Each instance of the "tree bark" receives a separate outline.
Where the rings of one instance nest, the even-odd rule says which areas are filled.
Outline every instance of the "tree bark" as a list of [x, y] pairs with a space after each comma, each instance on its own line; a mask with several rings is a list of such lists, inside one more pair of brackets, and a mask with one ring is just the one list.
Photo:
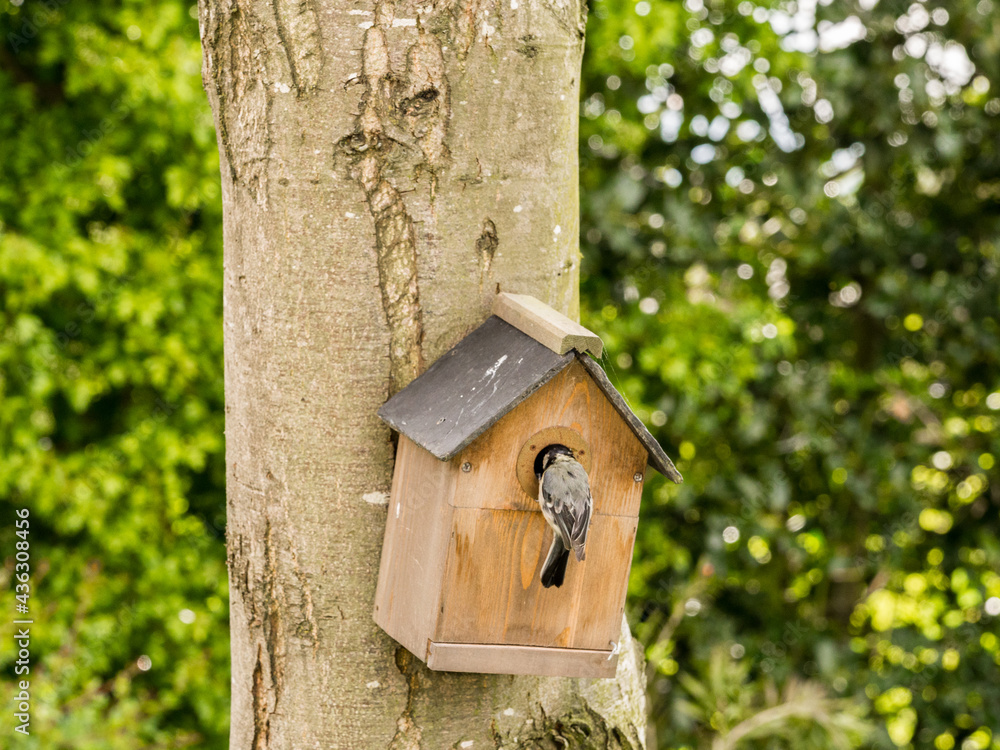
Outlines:
[[385, 400], [486, 317], [497, 290], [533, 294], [572, 316], [578, 314], [577, 112], [584, 23], [583, 0], [461, 0], [425, 3], [352, 0], [201, 0], [205, 87], [214, 110], [221, 158], [225, 231], [224, 260], [228, 529], [232, 647], [232, 749], [280, 748], [642, 748], [645, 722], [641, 662], [625, 630], [618, 679], [597, 681], [432, 673], [373, 624], [372, 608], [393, 463], [394, 439], [375, 411]]

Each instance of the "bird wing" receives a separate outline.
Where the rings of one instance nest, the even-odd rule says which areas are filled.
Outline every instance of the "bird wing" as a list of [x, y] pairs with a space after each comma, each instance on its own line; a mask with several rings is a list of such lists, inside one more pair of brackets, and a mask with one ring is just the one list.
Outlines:
[[592, 509], [592, 500], [586, 471], [578, 463], [573, 462], [562, 472], [546, 471], [542, 478], [542, 509], [555, 525], [567, 547], [581, 548], [585, 545]]

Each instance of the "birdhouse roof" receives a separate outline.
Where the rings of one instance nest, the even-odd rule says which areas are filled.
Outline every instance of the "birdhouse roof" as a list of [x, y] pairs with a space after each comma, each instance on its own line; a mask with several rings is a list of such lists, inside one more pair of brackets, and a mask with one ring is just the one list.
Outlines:
[[514, 408], [574, 361], [578, 360], [648, 452], [650, 466], [677, 483], [683, 481], [680, 474], [662, 448], [610, 382], [601, 366], [586, 354], [573, 349], [560, 354], [495, 314], [431, 365], [427, 370], [383, 405], [377, 413], [385, 422], [439, 459], [450, 460]]

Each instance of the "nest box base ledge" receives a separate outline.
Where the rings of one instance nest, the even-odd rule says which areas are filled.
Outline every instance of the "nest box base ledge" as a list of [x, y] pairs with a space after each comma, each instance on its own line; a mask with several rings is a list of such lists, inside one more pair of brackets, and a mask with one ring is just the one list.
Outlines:
[[612, 678], [617, 673], [618, 654], [610, 650], [606, 651], [528, 646], [457, 643], [437, 643], [429, 640], [426, 663], [429, 669], [440, 671], [570, 677], [579, 678]]

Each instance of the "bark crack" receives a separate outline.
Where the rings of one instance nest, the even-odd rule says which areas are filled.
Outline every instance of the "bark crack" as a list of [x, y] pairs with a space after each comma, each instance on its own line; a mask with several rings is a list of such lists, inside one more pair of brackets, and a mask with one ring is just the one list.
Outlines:
[[210, 97], [215, 100], [217, 134], [232, 183], [246, 188], [258, 205], [264, 202], [267, 164], [270, 151], [270, 119], [273, 97], [264, 87], [264, 71], [258, 50], [266, 47], [262, 32], [256, 19], [243, 13], [237, 2], [209, 3], [202, 34], [204, 61], [203, 83]]
[[297, 0], [291, 3], [280, 0], [271, 0], [277, 31], [296, 93], [299, 97], [315, 88], [324, 62], [318, 18], [312, 0]]
[[439, 40], [419, 23], [418, 28], [418, 38], [408, 49], [406, 79], [398, 96], [399, 103], [397, 109], [401, 114], [408, 130], [419, 143], [426, 163], [434, 173], [443, 166], [450, 154], [445, 144], [448, 122], [451, 114], [450, 89], [446, 75], [444, 57]]
[[453, 36], [457, 44], [456, 54], [459, 60], [464, 62], [478, 36], [492, 52], [491, 37], [495, 35], [501, 26], [502, 17], [500, 3], [495, 0], [462, 0], [456, 3], [452, 12]]
[[269, 687], [274, 697], [271, 712], [275, 711], [284, 686], [283, 656], [286, 641], [282, 616], [282, 612], [287, 609], [278, 581], [278, 566], [277, 553], [273, 536], [273, 527], [269, 518], [265, 518], [264, 541], [264, 566], [262, 578], [265, 615], [263, 619], [263, 633], [264, 647], [267, 651]]
[[216, 61], [216, 57], [222, 47], [220, 43], [223, 25], [219, 20], [215, 4], [206, 3], [205, 22], [202, 27], [201, 34], [204, 61], [203, 68], [203, 86], [209, 94], [213, 94], [216, 101], [218, 139], [223, 151], [225, 164], [223, 168], [227, 170], [231, 181], [235, 183], [234, 157], [226, 123], [227, 97], [222, 78], [222, 73]]
[[[301, 610], [301, 619], [295, 629], [296, 636], [312, 641], [313, 655], [317, 654], [319, 643], [319, 630], [318, 623], [315, 617], [312, 592], [309, 580], [300, 566], [298, 552], [293, 539], [289, 540], [290, 547], [289, 551], [292, 564], [292, 569], [302, 595]], [[286, 520], [288, 520], [287, 506], [282, 505], [285, 512]]]
[[[252, 750], [268, 750], [272, 720], [285, 696], [285, 669], [290, 639], [300, 639], [311, 642], [313, 655], [317, 655], [319, 643], [319, 624], [316, 618], [310, 580], [300, 565], [299, 552], [287, 531], [291, 523], [279, 489], [273, 485], [278, 481], [271, 471], [263, 471], [267, 481], [263, 490], [237, 477], [233, 466], [232, 481], [248, 495], [262, 495], [257, 500], [263, 502], [252, 529], [246, 534], [228, 530], [229, 541], [227, 554], [234, 607], [242, 607], [256, 647], [250, 688], [253, 725]], [[295, 576], [291, 586], [283, 584], [283, 574]], [[284, 511], [284, 521], [276, 514]]]
[[432, 199], [437, 171], [449, 157], [445, 141], [450, 110], [450, 94], [440, 43], [418, 23], [417, 38], [407, 50], [407, 70], [402, 77], [392, 70], [386, 32], [393, 27], [394, 9], [390, 0], [381, 0], [376, 7], [374, 24], [366, 30], [363, 43], [361, 80], [364, 90], [354, 131], [337, 143], [337, 152], [349, 161], [351, 177], [362, 187], [375, 231], [375, 248], [382, 306], [389, 331], [390, 394], [395, 393], [417, 376], [423, 368], [423, 330], [419, 288], [416, 228], [401, 193], [392, 179], [393, 170], [403, 170], [414, 176], [427, 167], [432, 175]]
[[479, 293], [481, 298], [492, 276], [492, 265], [499, 243], [498, 233], [495, 223], [488, 217], [484, 220], [481, 233], [476, 242], [476, 247], [480, 262], [480, 274]]
[[263, 681], [262, 654], [262, 647], [258, 644], [257, 656], [252, 679], [252, 696], [254, 729], [252, 745], [252, 750], [267, 750], [269, 743], [269, 734], [270, 724]]
[[407, 682], [407, 693], [406, 702], [403, 712], [397, 719], [397, 730], [393, 738], [388, 745], [387, 750], [421, 750], [422, 729], [414, 721], [412, 712], [415, 693], [419, 687], [419, 673], [420, 667], [413, 655], [403, 647], [397, 647], [395, 654], [395, 665]]

